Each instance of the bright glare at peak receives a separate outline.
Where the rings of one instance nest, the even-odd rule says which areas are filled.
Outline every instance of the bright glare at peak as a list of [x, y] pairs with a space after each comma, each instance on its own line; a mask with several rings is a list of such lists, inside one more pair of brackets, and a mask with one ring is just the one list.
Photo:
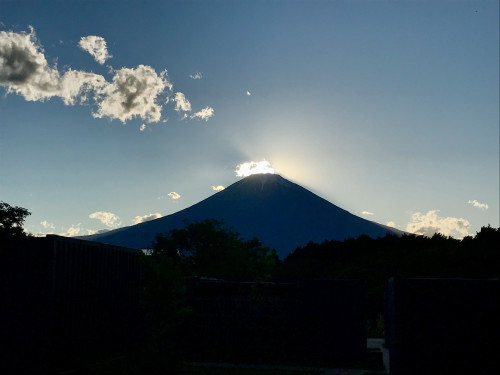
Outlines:
[[268, 161], [264, 160], [264, 161], [257, 162], [251, 161], [252, 162], [247, 162], [237, 165], [235, 172], [238, 177], [246, 177], [250, 175], [257, 174], [274, 174], [275, 170], [271, 166], [271, 165]]

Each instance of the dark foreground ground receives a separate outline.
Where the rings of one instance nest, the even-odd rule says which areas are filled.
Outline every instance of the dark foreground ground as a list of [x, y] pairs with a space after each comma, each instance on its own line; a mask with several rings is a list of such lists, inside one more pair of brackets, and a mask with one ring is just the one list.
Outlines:
[[383, 339], [373, 338], [367, 340], [367, 358], [364, 363], [360, 363], [354, 368], [334, 368], [287, 366], [275, 366], [252, 364], [208, 363], [182, 362], [177, 369], [159, 370], [155, 363], [157, 359], [149, 353], [141, 353], [133, 356], [119, 357], [62, 372], [57, 375], [111, 375], [118, 374], [123, 375], [164, 374], [195, 375], [317, 375], [364, 375], [389, 374], [389, 359], [388, 350], [383, 347]]

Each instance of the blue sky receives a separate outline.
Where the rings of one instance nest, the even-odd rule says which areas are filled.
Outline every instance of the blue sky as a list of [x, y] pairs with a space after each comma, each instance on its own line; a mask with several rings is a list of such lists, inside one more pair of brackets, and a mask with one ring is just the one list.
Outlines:
[[0, 1], [0, 200], [28, 208], [32, 213], [24, 226], [28, 232], [80, 235], [131, 224], [181, 210], [217, 192], [212, 187], [227, 186], [242, 178], [234, 173], [240, 163], [267, 161], [278, 173], [358, 216], [415, 233], [431, 234], [436, 231], [457, 237], [475, 234], [484, 224], [499, 227], [499, 1], [159, 1], [73, 1]]

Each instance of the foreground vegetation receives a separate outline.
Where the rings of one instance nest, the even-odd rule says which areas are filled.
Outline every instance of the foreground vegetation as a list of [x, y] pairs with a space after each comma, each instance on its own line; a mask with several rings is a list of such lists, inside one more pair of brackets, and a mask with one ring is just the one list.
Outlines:
[[[319, 244], [311, 243], [297, 249], [283, 260], [279, 260], [274, 251], [262, 245], [258, 239], [244, 240], [236, 233], [218, 221], [208, 220], [203, 222], [189, 224], [182, 229], [175, 229], [167, 233], [158, 235], [150, 253], [142, 257], [146, 280], [143, 297], [144, 311], [147, 316], [148, 335], [136, 354], [85, 366], [81, 373], [159, 374], [164, 373], [197, 374], [267, 374], [266, 369], [258, 369], [219, 367], [204, 367], [186, 364], [184, 354], [190, 350], [183, 342], [183, 324], [192, 311], [186, 300], [187, 281], [194, 277], [203, 277], [243, 281], [281, 281], [303, 279], [360, 279], [366, 283], [368, 296], [368, 335], [372, 337], [383, 335], [384, 292], [389, 278], [394, 276], [436, 278], [500, 278], [500, 251], [496, 248], [500, 242], [500, 228], [484, 227], [475, 235], [459, 240], [437, 234], [430, 238], [415, 235], [391, 236], [375, 239], [365, 236], [343, 241], [325, 241]], [[30, 213], [25, 209], [0, 202], [0, 246], [2, 239], [27, 236], [22, 229], [23, 221]], [[289, 371], [272, 369], [272, 373], [288, 375]]]
[[366, 283], [368, 296], [368, 333], [369, 337], [382, 336], [384, 328], [383, 315], [384, 293], [389, 278], [395, 276], [412, 277], [459, 278], [500, 278], [500, 252], [496, 249], [500, 240], [500, 229], [484, 227], [474, 236], [459, 240], [437, 234], [430, 238], [415, 235], [391, 236], [375, 239], [365, 236], [343, 241], [326, 241], [320, 244], [310, 243], [306, 246], [298, 248], [281, 262], [273, 252], [262, 246], [257, 239], [245, 241], [218, 221], [209, 220], [204, 222], [191, 224], [182, 229], [158, 236], [151, 255], [144, 258], [149, 277], [146, 295], [152, 318], [151, 350], [156, 353], [166, 367], [181, 369], [182, 353], [190, 348], [182, 348], [182, 323], [190, 311], [184, 300], [186, 280], [194, 276], [219, 278], [229, 280], [248, 280], [261, 281], [268, 280], [325, 279], [331, 278], [360, 279]]
[[372, 334], [376, 334], [376, 326], [380, 321], [383, 310], [384, 293], [389, 277], [462, 278], [500, 278], [500, 252], [497, 247], [500, 242], [500, 228], [483, 227], [474, 237], [470, 236], [460, 240], [436, 234], [430, 238], [416, 235], [390, 236], [374, 239], [367, 236], [362, 236], [344, 241], [326, 241], [320, 244], [310, 243], [306, 246], [298, 248], [288, 256], [276, 271], [275, 278], [337, 278], [360, 279], [365, 281], [368, 289], [368, 312]]

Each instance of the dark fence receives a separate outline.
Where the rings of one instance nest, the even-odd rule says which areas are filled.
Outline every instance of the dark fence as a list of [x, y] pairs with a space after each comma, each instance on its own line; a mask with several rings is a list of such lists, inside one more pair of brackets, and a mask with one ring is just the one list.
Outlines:
[[390, 350], [390, 362], [391, 374], [467, 374], [498, 373], [500, 366], [498, 355], [500, 351], [500, 280], [444, 279], [416, 279], [392, 278], [389, 282], [386, 298], [387, 305], [386, 314], [386, 341]]
[[193, 308], [194, 313], [187, 325], [189, 330], [187, 335], [190, 360], [206, 362], [231, 362], [267, 364], [285, 364], [339, 366], [354, 366], [365, 360], [366, 350], [365, 286], [358, 281], [346, 280], [333, 280], [275, 283], [232, 282], [216, 280], [200, 279], [193, 281], [188, 290], [188, 299]]
[[[144, 281], [143, 271], [140, 262], [140, 251], [98, 243], [56, 236], [2, 241], [0, 251], [0, 374], [49, 374], [80, 367], [84, 369], [88, 364], [135, 351], [148, 333], [147, 313], [142, 305]], [[270, 364], [341, 366], [352, 367], [363, 361], [366, 355], [365, 285], [357, 281], [347, 280], [300, 281], [273, 283], [235, 282], [203, 279], [195, 279], [188, 285], [187, 301], [193, 308], [193, 314], [189, 316], [182, 334], [185, 339], [188, 359], [194, 361]]]
[[0, 330], [0, 373], [33, 373], [42, 374], [85, 363], [90, 360], [96, 360], [121, 353], [129, 349], [143, 333], [141, 307], [142, 275], [139, 260], [140, 251], [92, 242], [48, 235], [46, 238], [31, 238], [2, 242], [0, 254]]

